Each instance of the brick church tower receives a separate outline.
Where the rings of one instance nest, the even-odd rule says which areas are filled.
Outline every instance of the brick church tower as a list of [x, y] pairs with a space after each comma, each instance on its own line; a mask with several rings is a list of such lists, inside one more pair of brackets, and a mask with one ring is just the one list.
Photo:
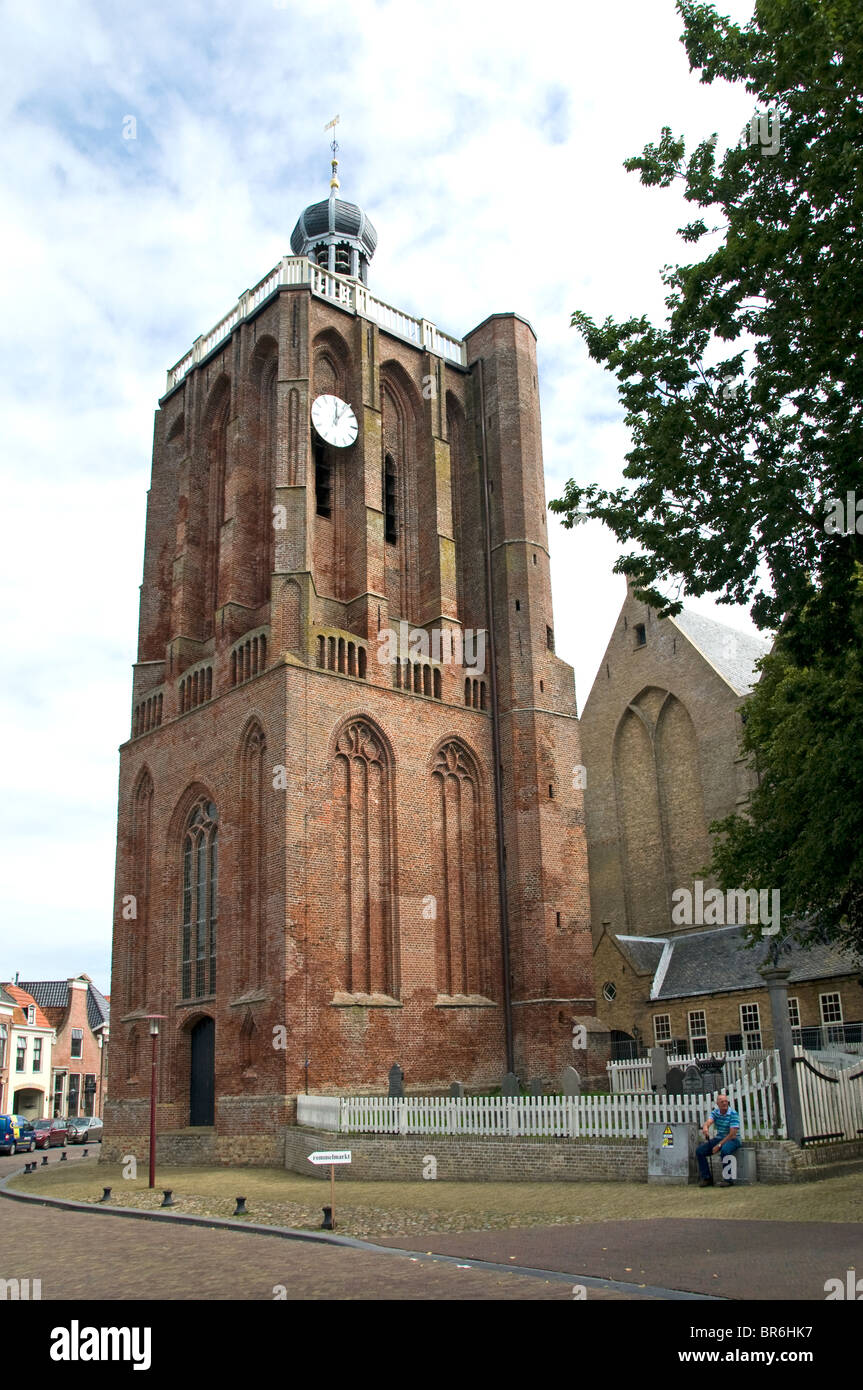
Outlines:
[[573, 669], [555, 656], [534, 333], [516, 314], [493, 314], [460, 341], [380, 301], [366, 287], [377, 234], [361, 209], [339, 198], [335, 158], [330, 197], [304, 211], [291, 238], [292, 251], [172, 368], [156, 415], [131, 733], [121, 752], [112, 1002], [112, 1077], [107, 1130], [122, 1145], [147, 1127], [151, 1013], [160, 1015], [159, 1132], [211, 1125], [221, 1150], [242, 1131], [244, 1152], [270, 1159], [297, 1092], [381, 1090], [395, 1060], [412, 1089], [499, 1082], [507, 1068], [550, 1080], [572, 1061], [572, 1019], [593, 1014], [589, 897]]

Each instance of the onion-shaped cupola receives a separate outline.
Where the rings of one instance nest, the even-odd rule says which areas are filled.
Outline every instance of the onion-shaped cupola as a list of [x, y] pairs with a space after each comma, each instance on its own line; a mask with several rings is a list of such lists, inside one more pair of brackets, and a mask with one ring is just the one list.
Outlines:
[[291, 249], [295, 255], [306, 256], [316, 264], [333, 272], [354, 278], [367, 283], [368, 265], [376, 248], [378, 234], [361, 207], [336, 197], [340, 185], [337, 174], [338, 162], [335, 153], [336, 146], [334, 141], [329, 199], [307, 207], [301, 215], [291, 235]]

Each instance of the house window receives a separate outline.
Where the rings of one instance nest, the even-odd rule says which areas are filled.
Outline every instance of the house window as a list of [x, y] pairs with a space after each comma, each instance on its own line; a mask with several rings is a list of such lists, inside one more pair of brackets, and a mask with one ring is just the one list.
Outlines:
[[40, 1072], [42, 1069], [42, 1051], [43, 1039], [40, 1037], [36, 1037], [33, 1044], [34, 1048], [32, 1070], [34, 1072]]
[[96, 1089], [96, 1078], [95, 1074], [85, 1074], [84, 1086], [83, 1113], [87, 1116], [92, 1116], [94, 1113], [94, 1101]]
[[79, 1113], [79, 1102], [81, 1075], [73, 1073], [69, 1075], [68, 1102], [68, 1106], [67, 1113], [69, 1117], [76, 1117]]
[[4, 1068], [6, 1063], [6, 1059], [8, 1036], [8, 1031], [6, 1025], [0, 1025], [0, 1071]]
[[646, 629], [644, 624], [634, 624], [634, 644], [636, 648], [646, 646]]
[[658, 1045], [672, 1042], [672, 1037], [670, 1023], [670, 1014], [655, 1015], [653, 1020], [655, 1041]]
[[737, 1034], [725, 1034], [724, 1050], [727, 1052], [739, 1052], [743, 1050], [743, 1035], [739, 1033]]
[[183, 864], [182, 980], [181, 987], [183, 999], [198, 998], [214, 993], [216, 985], [217, 865], [217, 811], [214, 803], [203, 800], [195, 806], [189, 819], [184, 843]]
[[393, 458], [388, 454], [385, 459], [384, 472], [384, 528], [385, 542], [395, 544], [398, 538], [396, 503], [396, 470]]
[[740, 1005], [741, 1028], [744, 1041], [744, 1050], [760, 1050], [762, 1046], [761, 1036], [759, 1007], [757, 1003]]
[[314, 447], [315, 463], [315, 477], [316, 509], [317, 515], [327, 518], [332, 516], [332, 468], [327, 456], [325, 448], [322, 442], [316, 439]]
[[53, 1104], [53, 1116], [59, 1116], [63, 1114], [64, 1085], [65, 1075], [61, 1072], [57, 1072], [54, 1077]]
[[789, 1023], [792, 1028], [800, 1028], [800, 1020], [799, 999], [796, 997], [789, 997], [787, 1001], [789, 1014]]
[[845, 1038], [841, 997], [839, 992], [819, 994], [820, 1011], [822, 1023], [825, 1028], [827, 1043], [843, 1042]]
[[693, 1053], [706, 1053], [708, 1049], [708, 1040], [706, 1024], [706, 1015], [704, 1010], [693, 1010], [688, 1013], [689, 1040]]
[[35, 1005], [28, 1005], [26, 1010], [27, 1016], [27, 1024], [31, 1027], [35, 1025]]
[[71, 1051], [70, 1055], [72, 1059], [81, 1059], [83, 1048], [83, 1029], [73, 1027], [71, 1037]]
[[27, 1043], [25, 1038], [18, 1037], [17, 1041], [16, 1060], [16, 1071], [21, 1072], [25, 1071], [26, 1061], [26, 1053]]

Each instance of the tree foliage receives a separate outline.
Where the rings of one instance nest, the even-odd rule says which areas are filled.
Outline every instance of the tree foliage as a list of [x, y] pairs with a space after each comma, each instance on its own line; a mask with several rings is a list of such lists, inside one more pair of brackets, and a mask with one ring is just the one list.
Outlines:
[[[583, 311], [572, 316], [592, 358], [614, 373], [632, 440], [620, 489], [570, 483], [551, 507], [567, 527], [600, 518], [626, 547], [614, 568], [634, 581], [635, 593], [667, 615], [681, 611], [681, 591], [749, 605], [757, 625], [780, 633], [747, 708], [745, 747], [761, 778], [747, 813], [719, 823], [712, 868], [723, 887], [780, 887], [784, 917], [804, 941], [828, 935], [863, 948], [863, 535], [855, 529], [854, 499], [863, 502], [863, 13], [859, 0], [757, 0], [753, 19], [743, 28], [719, 15], [714, 5], [678, 0], [689, 64], [706, 84], [718, 79], [744, 84], [761, 119], [735, 146], [720, 152], [715, 133], [688, 152], [669, 127], [626, 164], [649, 187], [679, 186], [697, 214], [679, 233], [685, 245], [703, 247], [703, 259], [663, 270], [668, 315], [659, 327], [643, 316], [597, 324]], [[844, 532], [825, 526], [825, 517], [851, 493]]]
[[718, 78], [745, 84], [771, 133], [778, 121], [779, 146], [773, 154], [760, 138], [719, 153], [715, 136], [702, 141], [687, 159], [685, 143], [665, 127], [659, 141], [625, 163], [647, 185], [682, 183], [685, 198], [705, 213], [679, 230], [685, 243], [711, 245], [701, 261], [665, 269], [667, 320], [659, 327], [640, 317], [598, 325], [583, 311], [572, 315], [592, 357], [616, 374], [633, 442], [623, 475], [635, 485], [608, 490], [571, 481], [551, 507], [568, 527], [588, 518], [606, 521], [621, 542], [635, 544], [614, 567], [636, 581], [636, 592], [667, 614], [681, 609], [666, 591], [676, 582], [695, 595], [715, 592], [724, 603], [750, 603], [757, 625], [772, 628], [806, 608], [810, 633], [823, 643], [847, 609], [850, 580], [863, 538], [824, 532], [828, 502], [853, 490], [863, 499], [863, 90], [863, 9], [857, 0], [757, 0], [754, 18], [744, 29], [719, 16], [713, 5], [678, 0], [689, 62], [707, 84]]

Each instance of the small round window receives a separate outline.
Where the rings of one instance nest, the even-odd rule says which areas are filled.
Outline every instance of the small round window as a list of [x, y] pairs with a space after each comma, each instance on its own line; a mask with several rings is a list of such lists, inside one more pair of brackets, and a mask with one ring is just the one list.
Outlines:
[[603, 995], [606, 1000], [610, 1002], [614, 1000], [616, 995], [616, 985], [612, 982], [606, 982], [603, 986]]

